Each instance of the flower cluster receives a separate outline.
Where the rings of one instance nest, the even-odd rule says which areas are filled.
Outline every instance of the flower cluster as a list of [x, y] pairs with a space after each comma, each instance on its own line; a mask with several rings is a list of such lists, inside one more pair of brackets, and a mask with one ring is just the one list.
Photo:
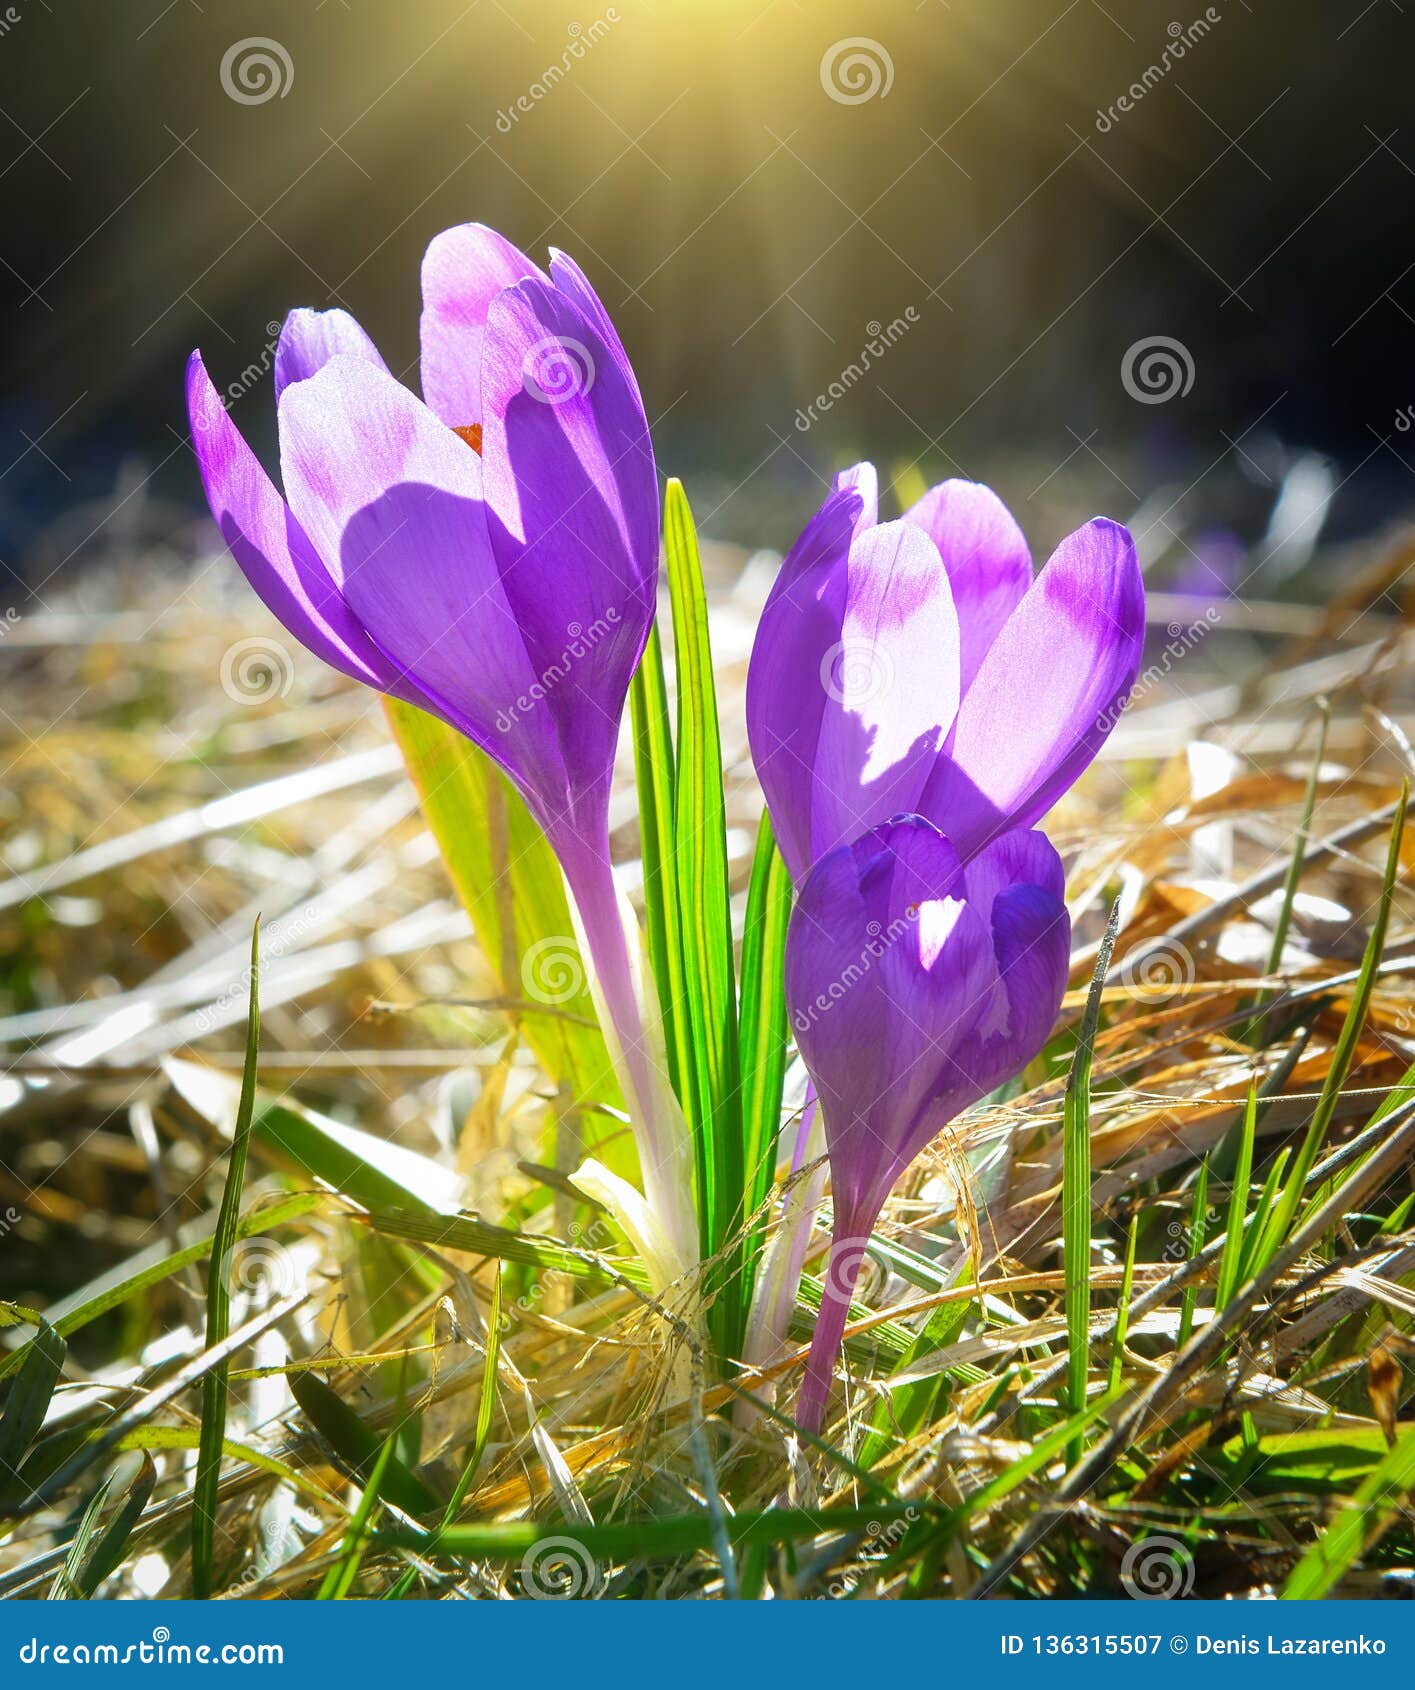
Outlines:
[[[941, 483], [896, 521], [878, 521], [875, 471], [865, 463], [839, 476], [782, 566], [756, 634], [747, 695], [749, 741], [780, 851], [796, 891], [781, 988], [823, 1128], [832, 1179], [833, 1259], [797, 1414], [803, 1426], [820, 1425], [865, 1239], [902, 1172], [953, 1117], [1022, 1069], [1049, 1037], [1066, 979], [1070, 939], [1059, 856], [1034, 826], [1093, 759], [1136, 680], [1145, 610], [1134, 546], [1125, 528], [1099, 517], [1065, 539], [1036, 578], [1021, 530], [993, 492], [962, 480]], [[649, 1051], [638, 973], [610, 870], [607, 806], [627, 689], [647, 643], [657, 600], [660, 497], [647, 420], [630, 363], [603, 306], [577, 265], [557, 251], [545, 271], [492, 230], [466, 225], [437, 236], [424, 259], [420, 400], [390, 373], [368, 336], [344, 311], [292, 313], [273, 359], [284, 495], [261, 468], [194, 353], [187, 396], [206, 496], [228, 545], [256, 591], [296, 639], [344, 673], [440, 717], [485, 751], [516, 784], [557, 855], [578, 912], [635, 1131], [645, 1189], [629, 1226], [660, 1282], [688, 1273], [697, 1259], [692, 1163], [682, 1114]], [[574, 377], [546, 384], [550, 366]]]

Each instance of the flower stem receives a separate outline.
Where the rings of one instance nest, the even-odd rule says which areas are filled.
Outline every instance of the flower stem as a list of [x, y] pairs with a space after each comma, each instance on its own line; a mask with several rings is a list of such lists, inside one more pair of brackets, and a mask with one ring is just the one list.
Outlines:
[[822, 1300], [797, 1404], [796, 1419], [803, 1430], [816, 1434], [820, 1431], [828, 1402], [836, 1362], [841, 1351], [850, 1304], [865, 1254], [865, 1246], [878, 1214], [878, 1205], [872, 1213], [836, 1211], [829, 1260], [823, 1283]]
[[697, 1261], [697, 1225], [693, 1210], [691, 1159], [680, 1113], [645, 1024], [639, 979], [612, 874], [606, 829], [601, 843], [588, 845], [582, 837], [556, 846], [579, 917], [607, 1024], [603, 1029], [622, 1085], [641, 1166], [645, 1197], [687, 1272]]

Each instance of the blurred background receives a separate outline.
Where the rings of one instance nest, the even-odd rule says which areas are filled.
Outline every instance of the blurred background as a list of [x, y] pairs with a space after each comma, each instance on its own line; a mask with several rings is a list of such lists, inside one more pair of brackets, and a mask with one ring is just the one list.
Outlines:
[[640, 373], [665, 469], [685, 477], [708, 531], [750, 546], [788, 544], [830, 469], [864, 452], [895, 466], [993, 479], [1043, 551], [1078, 517], [1164, 513], [1150, 552], [1184, 538], [1176, 564], [1224, 577], [1223, 547], [1262, 541], [1284, 480], [1299, 470], [1266, 568], [1279, 588], [1306, 560], [1304, 539], [1365, 533], [1398, 514], [1411, 495], [1415, 373], [1403, 355], [1415, 309], [1409, 69], [1415, 22], [1394, 0], [1335, 7], [1312, 0], [808, 0], [398, 0], [123, 0], [18, 0], [0, 13], [0, 275], [5, 343], [0, 391], [0, 554], [21, 610], [41, 583], [128, 546], [135, 528], [200, 513], [180, 398], [183, 359], [198, 344], [261, 452], [274, 445], [269, 369], [278, 321], [295, 304], [348, 307], [415, 382], [418, 258], [433, 232], [468, 218], [491, 222], [538, 256], [552, 243], [578, 256], [610, 306]]

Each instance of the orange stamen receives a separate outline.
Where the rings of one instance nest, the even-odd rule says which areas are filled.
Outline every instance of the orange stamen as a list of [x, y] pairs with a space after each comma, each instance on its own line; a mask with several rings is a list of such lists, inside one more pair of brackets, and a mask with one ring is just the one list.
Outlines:
[[483, 431], [481, 423], [474, 423], [469, 425], [453, 426], [453, 432], [458, 436], [480, 456], [482, 452], [482, 441]]

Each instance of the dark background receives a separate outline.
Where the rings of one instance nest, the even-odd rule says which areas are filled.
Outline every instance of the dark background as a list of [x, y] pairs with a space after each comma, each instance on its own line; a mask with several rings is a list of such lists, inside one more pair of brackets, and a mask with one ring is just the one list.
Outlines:
[[[664, 469], [685, 476], [711, 531], [753, 544], [787, 542], [830, 467], [864, 452], [892, 466], [993, 478], [1045, 544], [1059, 523], [1098, 507], [1126, 517], [1157, 489], [1177, 487], [1200, 523], [1223, 522], [1251, 541], [1296, 450], [1321, 451], [1338, 485], [1331, 531], [1360, 534], [1395, 517], [1411, 498], [1415, 241], [1411, 75], [1415, 21], [1405, 1], [1224, 0], [1211, 27], [1129, 112], [1096, 121], [1206, 8], [1190, 0], [617, 0], [380, 0], [17, 0], [0, 22], [0, 282], [5, 330], [0, 388], [0, 557], [23, 580], [76, 503], [144, 497], [194, 511], [199, 499], [180, 400], [183, 359], [199, 343], [222, 386], [269, 357], [270, 326], [293, 304], [346, 304], [415, 381], [418, 258], [437, 229], [473, 217], [495, 224], [539, 257], [551, 243], [574, 252], [603, 293], [640, 372]], [[1181, 341], [1195, 369], [1191, 390], [1159, 406], [1137, 403], [1120, 379], [1127, 347], [1156, 334]], [[274, 37], [294, 68], [283, 96], [248, 106], [222, 91], [222, 56], [237, 40]], [[829, 98], [821, 64], [835, 42], [860, 35], [878, 43], [893, 66], [889, 91], [857, 105]], [[838, 405], [803, 432], [794, 421], [883, 324], [911, 309], [919, 319]], [[497, 124], [512, 103], [600, 19], [606, 26], [532, 110]], [[268, 376], [243, 390], [236, 415], [263, 453], [274, 445]], [[112, 535], [64, 532], [63, 562], [108, 556]]]

